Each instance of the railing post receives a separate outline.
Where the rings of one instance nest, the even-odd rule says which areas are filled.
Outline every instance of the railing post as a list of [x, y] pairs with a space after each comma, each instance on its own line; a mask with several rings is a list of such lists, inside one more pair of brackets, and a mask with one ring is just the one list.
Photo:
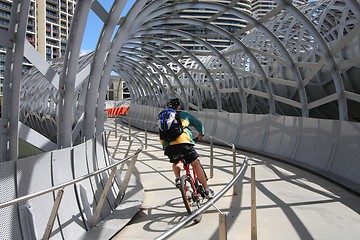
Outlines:
[[112, 130], [110, 129], [107, 135], [105, 130], [105, 134], [106, 138], [105, 137], [106, 141], [106, 146], [108, 146], [109, 137], [110, 137]]
[[251, 169], [251, 240], [257, 240], [257, 224], [256, 207], [256, 191], [255, 172], [255, 167], [252, 166]]
[[57, 194], [49, 219], [42, 239], [44, 240], [48, 240], [50, 237], [55, 219], [56, 218], [60, 203], [61, 203], [62, 198], [64, 191], [63, 189], [60, 189]]
[[[237, 176], [236, 175], [236, 149], [234, 144], [232, 144], [232, 148], [233, 162], [233, 177]], [[236, 195], [238, 194], [237, 189], [237, 184], [236, 182], [233, 186], [233, 194]]]
[[226, 218], [226, 214], [222, 213], [219, 213], [219, 240], [227, 240], [227, 227]]
[[113, 167], [109, 177], [104, 187], [102, 194], [95, 211], [93, 216], [91, 220], [91, 226], [95, 226], [97, 221], [99, 217], [104, 203], [107, 195], [112, 183], [113, 178], [114, 178], [117, 167]]
[[115, 202], [115, 206], [118, 206], [121, 202], [124, 196], [130, 180], [131, 175], [135, 166], [136, 160], [137, 162], [137, 156], [139, 155], [134, 155], [128, 167], [128, 169], [125, 175], [124, 179], [120, 188], [119, 193], [117, 197]]
[[117, 116], [115, 116], [115, 139], [117, 139]]
[[213, 160], [214, 162], [213, 155], [213, 138], [214, 137], [210, 136], [210, 178], [213, 178]]
[[118, 149], [120, 143], [123, 135], [121, 135], [117, 142], [116, 146], [112, 155], [112, 158], [115, 158], [116, 153]]
[[[128, 155], [130, 151], [133, 141], [131, 141], [128, 146], [128, 148], [124, 156], [125, 159]], [[126, 164], [125, 160], [121, 165], [119, 171], [120, 175], [121, 174]]]
[[[133, 140], [130, 141], [132, 142], [129, 142], [128, 148], [125, 154], [124, 158], [126, 158], [128, 155], [132, 146]], [[129, 137], [130, 137], [130, 136], [129, 135]]]
[[147, 121], [145, 121], [145, 149], [147, 149]]
[[128, 129], [129, 139], [129, 143], [131, 139], [131, 127], [130, 120], [128, 124], [129, 130]]

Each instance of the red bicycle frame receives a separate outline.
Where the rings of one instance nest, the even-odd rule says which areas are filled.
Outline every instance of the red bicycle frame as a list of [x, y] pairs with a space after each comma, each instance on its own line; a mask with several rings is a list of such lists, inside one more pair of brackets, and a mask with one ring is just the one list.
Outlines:
[[197, 176], [194, 168], [192, 168], [192, 171], [193, 175], [191, 175], [190, 164], [185, 163], [185, 161], [183, 160], [181, 160], [183, 164], [183, 167], [187, 176], [189, 176], [191, 180], [191, 184], [194, 190], [195, 190], [195, 194], [197, 197], [202, 195], [199, 193], [198, 192], [198, 184], [196, 184]]

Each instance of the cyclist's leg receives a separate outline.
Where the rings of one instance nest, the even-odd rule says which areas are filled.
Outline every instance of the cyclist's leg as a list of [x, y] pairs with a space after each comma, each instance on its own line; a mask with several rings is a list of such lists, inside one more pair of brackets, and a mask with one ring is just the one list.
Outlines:
[[179, 178], [180, 176], [180, 174], [182, 166], [181, 164], [182, 164], [180, 161], [176, 163], [172, 163], [172, 169], [176, 178]]
[[203, 169], [200, 163], [199, 159], [194, 160], [196, 161], [191, 162], [191, 165], [193, 169], [194, 169], [199, 180], [204, 188], [205, 189], [209, 188], [207, 183], [205, 174]]
[[181, 150], [179, 153], [179, 146], [175, 145], [169, 145], [165, 150], [165, 156], [166, 154], [169, 158], [170, 162], [172, 165], [172, 169], [175, 176], [175, 184], [179, 189], [180, 181], [180, 177], [182, 165], [181, 161], [178, 160], [181, 158]]
[[204, 188], [205, 192], [205, 197], [208, 199], [212, 198], [214, 195], [214, 191], [208, 187], [207, 181], [206, 180], [206, 176], [203, 168], [202, 167], [200, 162], [199, 159], [197, 159], [191, 163], [192, 166], [196, 173], [199, 180]]
[[199, 155], [194, 147], [195, 146], [188, 144], [190, 145], [184, 145], [185, 149], [186, 149], [186, 153], [184, 157], [185, 160], [187, 164], [191, 164], [192, 168], [195, 170], [197, 177], [201, 183], [205, 190], [206, 188], [207, 190], [208, 186], [206, 181], [206, 177], [203, 169], [200, 163], [199, 159]]

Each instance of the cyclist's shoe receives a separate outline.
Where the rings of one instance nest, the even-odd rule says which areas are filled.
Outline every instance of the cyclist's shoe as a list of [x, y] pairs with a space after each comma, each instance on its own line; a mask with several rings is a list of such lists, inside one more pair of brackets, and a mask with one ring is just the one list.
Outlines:
[[176, 188], [180, 188], [180, 179], [178, 176], [175, 180], [175, 184]]
[[186, 191], [186, 197], [187, 199], [191, 199], [192, 197], [192, 195], [190, 191]]
[[208, 199], [210, 199], [214, 197], [214, 191], [212, 189], [208, 188], [205, 190], [205, 197]]

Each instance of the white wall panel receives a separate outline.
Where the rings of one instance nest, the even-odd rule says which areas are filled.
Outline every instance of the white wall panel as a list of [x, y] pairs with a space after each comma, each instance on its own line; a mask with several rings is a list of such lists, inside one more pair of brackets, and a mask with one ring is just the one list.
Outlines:
[[[75, 238], [82, 233], [86, 232], [87, 229], [83, 220], [83, 216], [80, 211], [80, 208], [77, 201], [74, 186], [69, 186], [64, 189], [61, 203], [59, 207], [58, 216], [60, 222], [63, 235], [66, 239]], [[65, 148], [53, 152], [52, 157], [53, 185], [58, 185], [70, 181], [74, 179], [73, 170], [73, 162], [71, 154], [71, 148]]]
[[226, 139], [226, 136], [227, 128], [229, 124], [229, 113], [227, 112], [217, 112], [216, 115], [216, 127], [214, 135], [218, 138], [224, 140]]
[[337, 146], [336, 151], [334, 151], [333, 160], [332, 158], [329, 167], [329, 171], [331, 174], [335, 174], [338, 178], [342, 178], [346, 180], [347, 186], [360, 192], [360, 123], [342, 122], [338, 126], [340, 136], [335, 145]]
[[[26, 195], [44, 190], [48, 188], [52, 187], [51, 164], [51, 152], [37, 155], [31, 157], [18, 160], [16, 166], [18, 198]], [[33, 228], [37, 238], [41, 238], [43, 236], [50, 214], [54, 201], [54, 196], [52, 192], [35, 198], [34, 198], [20, 204], [20, 218], [22, 218], [22, 223], [27, 224], [26, 228], [31, 229]], [[22, 229], [24, 234], [25, 227], [22, 224]]]
[[[18, 213], [19, 209], [17, 204], [10, 206], [0, 209], [0, 215], [1, 219], [0, 224], [0, 239], [21, 239], [20, 219]], [[16, 188], [15, 181], [14, 177], [17, 177], [14, 175], [15, 169], [15, 161], [9, 161], [7, 162], [0, 162], [0, 202], [3, 203], [12, 200], [16, 198]]]
[[[80, 182], [75, 184], [75, 188], [76, 194], [79, 204], [81, 213], [83, 214], [84, 222], [87, 228], [90, 229], [90, 224], [91, 218], [93, 214], [93, 209], [97, 204], [94, 196], [94, 192], [89, 178]], [[90, 173], [87, 165], [86, 152], [86, 143], [83, 143], [74, 147], [73, 151], [74, 177], [76, 178], [84, 176]]]
[[[98, 170], [98, 166], [96, 158], [95, 145], [95, 139], [91, 139], [86, 142], [86, 153], [88, 168], [90, 172], [94, 172], [94, 171]], [[98, 203], [101, 197], [102, 187], [100, 183], [99, 184], [100, 180], [98, 176], [95, 176], [90, 178], [90, 183], [91, 181], [93, 192], [94, 190], [94, 195], [96, 203]], [[93, 207], [93, 212], [95, 212], [96, 206], [95, 204]], [[99, 220], [103, 218], [102, 214], [100, 214], [100, 216]]]
[[243, 148], [249, 148], [255, 150], [259, 150], [262, 144], [263, 139], [265, 132], [264, 133], [264, 128], [261, 124], [266, 124], [266, 121], [263, 119], [266, 118], [266, 115], [262, 115], [244, 114], [240, 114], [240, 124], [241, 126], [236, 145]]
[[216, 130], [216, 112], [206, 112], [206, 118], [205, 122], [203, 122], [205, 130], [205, 134], [209, 136], [214, 136], [214, 134]]
[[229, 113], [228, 118], [228, 124], [224, 140], [229, 143], [235, 143], [237, 140], [238, 132], [239, 132], [241, 128], [240, 121], [240, 113]]
[[295, 161], [298, 161], [304, 164], [307, 164], [315, 168], [321, 169], [325, 169], [326, 165], [327, 159], [331, 150], [332, 142], [332, 137], [329, 144], [329, 140], [324, 138], [324, 133], [320, 133], [319, 120], [317, 119], [305, 118], [301, 118], [300, 121], [301, 134], [299, 144], [296, 151], [294, 158]]
[[[96, 160], [98, 164], [98, 168], [100, 169], [104, 168], [108, 166], [105, 160], [105, 153], [103, 147], [103, 137], [102, 135], [98, 135], [95, 139], [96, 144], [95, 147], [96, 156]], [[103, 216], [106, 216], [110, 214], [113, 208], [115, 200], [115, 197], [113, 196], [111, 191], [108, 191], [111, 193], [107, 195], [107, 198], [102, 208], [102, 212]], [[110, 171], [105, 171], [101, 173], [100, 173], [99, 177], [96, 177], [96, 178], [98, 182], [98, 186], [99, 194], [103, 194], [102, 193], [107, 182], [109, 177]]]

